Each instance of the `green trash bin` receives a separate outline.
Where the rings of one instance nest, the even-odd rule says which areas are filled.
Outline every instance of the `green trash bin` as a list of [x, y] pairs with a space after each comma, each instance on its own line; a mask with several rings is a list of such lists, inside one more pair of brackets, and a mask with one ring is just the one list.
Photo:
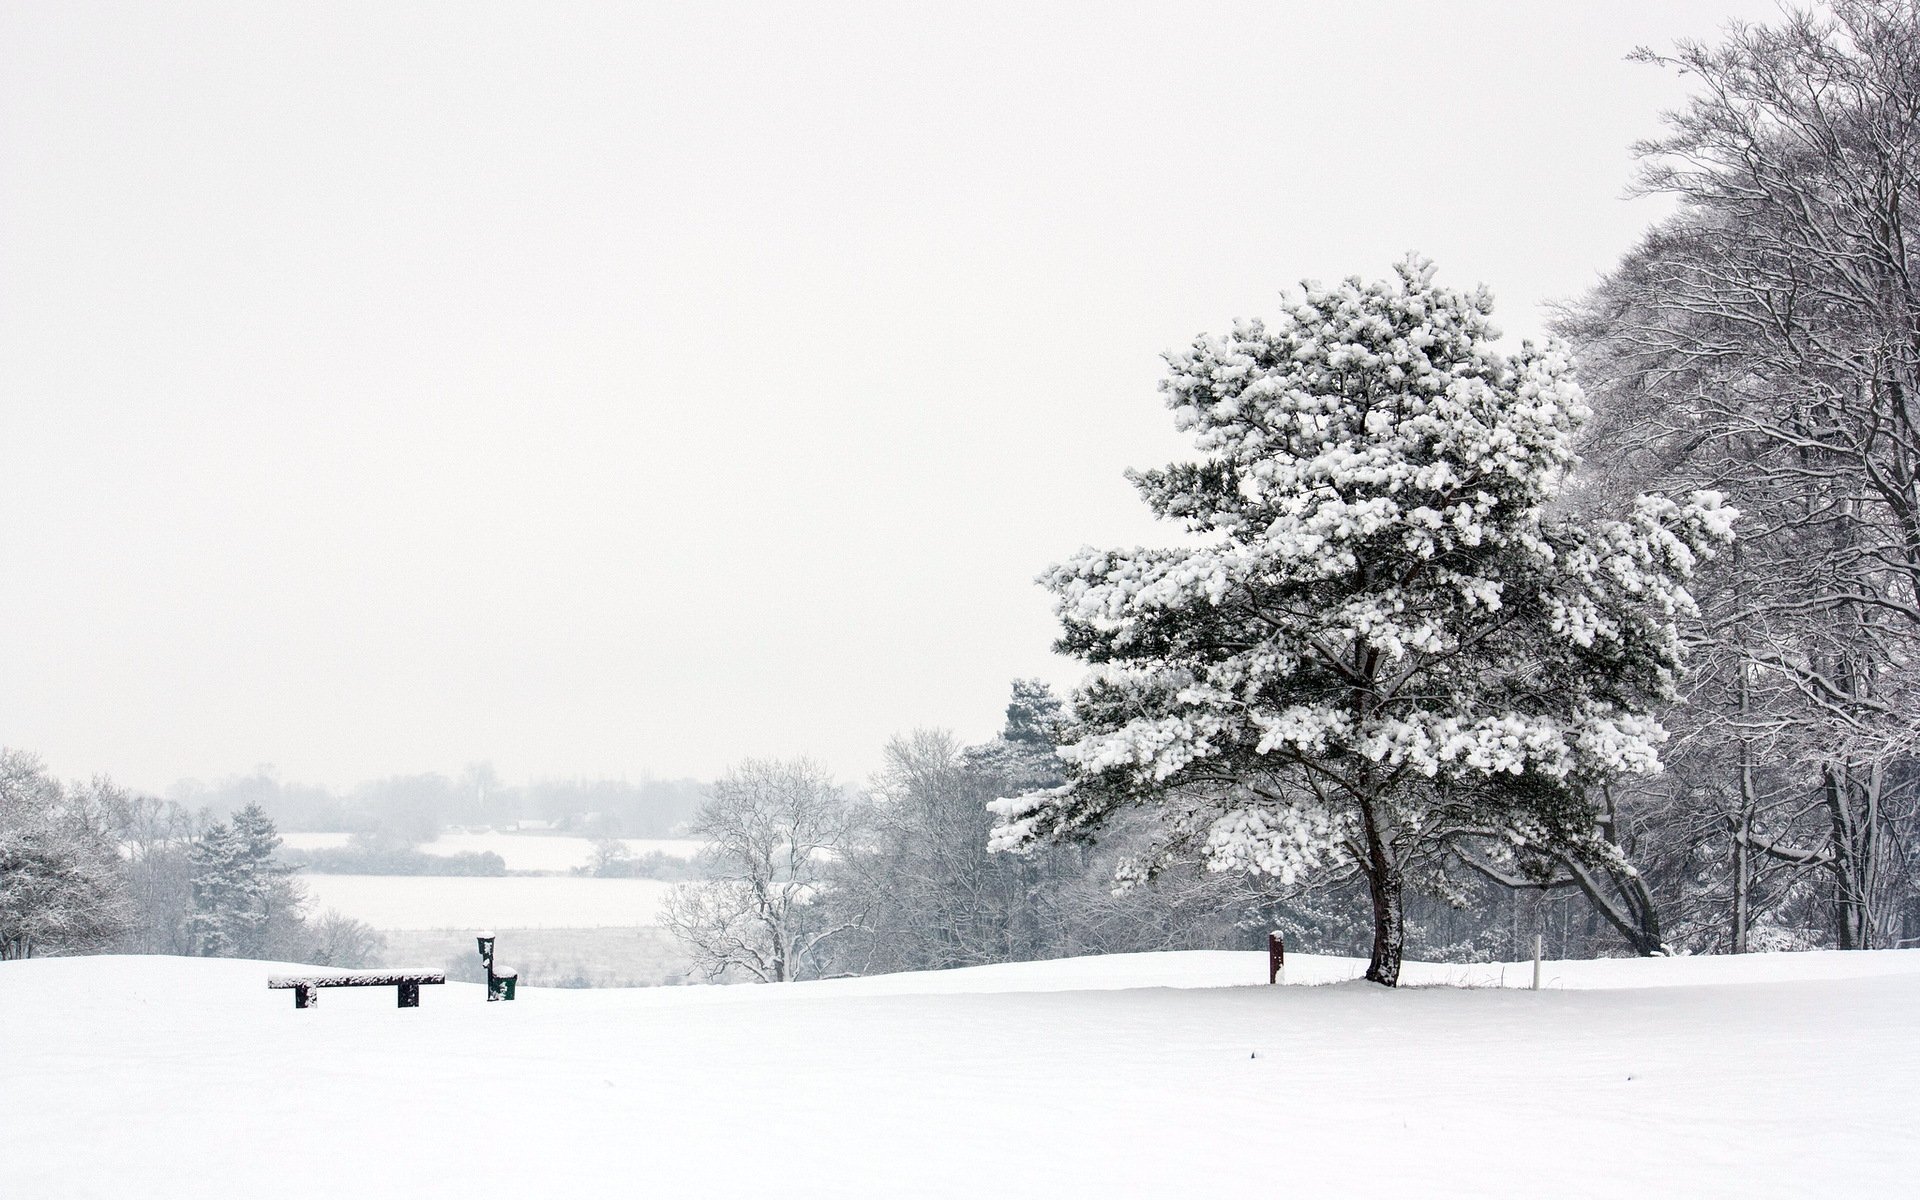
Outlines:
[[488, 1002], [514, 999], [517, 982], [517, 972], [512, 969], [495, 970], [493, 963], [494, 957], [495, 936], [490, 929], [476, 934], [478, 949], [486, 977], [487, 993], [486, 998]]

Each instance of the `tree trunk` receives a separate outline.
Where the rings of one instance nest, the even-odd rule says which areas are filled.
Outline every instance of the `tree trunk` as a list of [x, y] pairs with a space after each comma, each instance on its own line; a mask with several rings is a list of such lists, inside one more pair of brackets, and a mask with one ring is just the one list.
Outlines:
[[[1656, 956], [1670, 953], [1663, 937], [1657, 904], [1644, 877], [1630, 867], [1607, 866], [1603, 872], [1618, 903], [1613, 902], [1579, 861], [1563, 855], [1561, 859], [1596, 912], [1612, 923], [1637, 953], [1643, 956]], [[1610, 786], [1602, 786], [1605, 808], [1604, 835], [1625, 853], [1617, 807]]]
[[1838, 949], [1855, 950], [1864, 948], [1861, 936], [1861, 898], [1858, 887], [1854, 814], [1851, 808], [1851, 782], [1843, 776], [1843, 768], [1829, 766], [1823, 771], [1822, 790], [1828, 813], [1832, 851], [1828, 864], [1834, 887], [1834, 916]]
[[1742, 811], [1733, 846], [1733, 905], [1732, 909], [1731, 954], [1745, 954], [1749, 951], [1751, 877], [1750, 852], [1748, 840], [1751, 836], [1751, 825], [1748, 812]]
[[1597, 914], [1607, 920], [1625, 939], [1638, 955], [1657, 956], [1669, 953], [1663, 937], [1657, 905], [1643, 877], [1631, 871], [1608, 869], [1603, 873], [1610, 889], [1603, 889], [1599, 880], [1581, 864], [1562, 857], [1562, 862]]
[[1367, 980], [1390, 987], [1397, 986], [1404, 944], [1403, 876], [1380, 831], [1372, 803], [1362, 804], [1367, 857], [1365, 868], [1373, 910], [1374, 936], [1370, 960], [1365, 976]]
[[1752, 825], [1757, 806], [1752, 746], [1745, 734], [1747, 721], [1751, 715], [1750, 664], [1743, 658], [1739, 665], [1739, 710], [1742, 733], [1740, 740], [1740, 805], [1733, 845], [1733, 889], [1731, 953], [1738, 954], [1748, 953], [1751, 919], [1751, 896], [1752, 876], [1751, 853]]

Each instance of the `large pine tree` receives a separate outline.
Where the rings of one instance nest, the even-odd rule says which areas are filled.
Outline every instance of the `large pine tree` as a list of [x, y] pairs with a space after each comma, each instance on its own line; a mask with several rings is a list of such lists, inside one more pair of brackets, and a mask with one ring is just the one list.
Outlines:
[[1603, 832], [1593, 789], [1615, 773], [1655, 770], [1661, 730], [1649, 711], [1670, 696], [1682, 662], [1675, 621], [1693, 606], [1684, 586], [1698, 555], [1730, 536], [1732, 514], [1709, 492], [1680, 503], [1642, 496], [1624, 521], [1581, 522], [1554, 505], [1575, 460], [1570, 438], [1586, 412], [1568, 362], [1555, 347], [1497, 350], [1488, 295], [1437, 288], [1430, 263], [1408, 258], [1390, 283], [1313, 286], [1272, 326], [1252, 321], [1173, 356], [1163, 390], [1180, 428], [1194, 434], [1200, 458], [1132, 477], [1150, 508], [1195, 536], [1177, 549], [1085, 550], [1047, 575], [1065, 629], [1059, 648], [1094, 665], [1064, 727], [1068, 783], [996, 802], [998, 848], [1091, 835], [1126, 807], [1153, 809], [1165, 834], [1140, 874], [1177, 849], [1200, 850], [1214, 865], [1292, 877], [1309, 870], [1357, 870], [1369, 886], [1375, 927], [1368, 979], [1395, 985], [1404, 942], [1403, 893], [1409, 875], [1455, 838], [1480, 838], [1583, 862], [1623, 866]]

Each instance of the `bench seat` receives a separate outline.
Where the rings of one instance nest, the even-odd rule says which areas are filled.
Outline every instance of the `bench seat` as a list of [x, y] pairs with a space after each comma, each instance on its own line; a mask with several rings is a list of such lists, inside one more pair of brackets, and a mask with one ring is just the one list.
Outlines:
[[399, 1007], [417, 1007], [419, 1003], [419, 986], [445, 984], [445, 973], [425, 971], [363, 971], [355, 972], [302, 975], [279, 975], [269, 977], [268, 984], [269, 989], [293, 989], [296, 1008], [313, 1007], [318, 1001], [317, 988], [331, 987], [397, 986]]

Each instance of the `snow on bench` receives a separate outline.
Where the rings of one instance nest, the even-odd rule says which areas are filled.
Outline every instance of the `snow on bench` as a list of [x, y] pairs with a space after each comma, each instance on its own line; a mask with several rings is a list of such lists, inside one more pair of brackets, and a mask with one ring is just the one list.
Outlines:
[[267, 982], [270, 989], [294, 989], [295, 1008], [308, 1008], [318, 1003], [317, 989], [324, 987], [397, 986], [399, 1007], [419, 1007], [419, 987], [423, 984], [444, 984], [444, 973], [423, 971], [363, 971], [347, 973], [271, 976]]

